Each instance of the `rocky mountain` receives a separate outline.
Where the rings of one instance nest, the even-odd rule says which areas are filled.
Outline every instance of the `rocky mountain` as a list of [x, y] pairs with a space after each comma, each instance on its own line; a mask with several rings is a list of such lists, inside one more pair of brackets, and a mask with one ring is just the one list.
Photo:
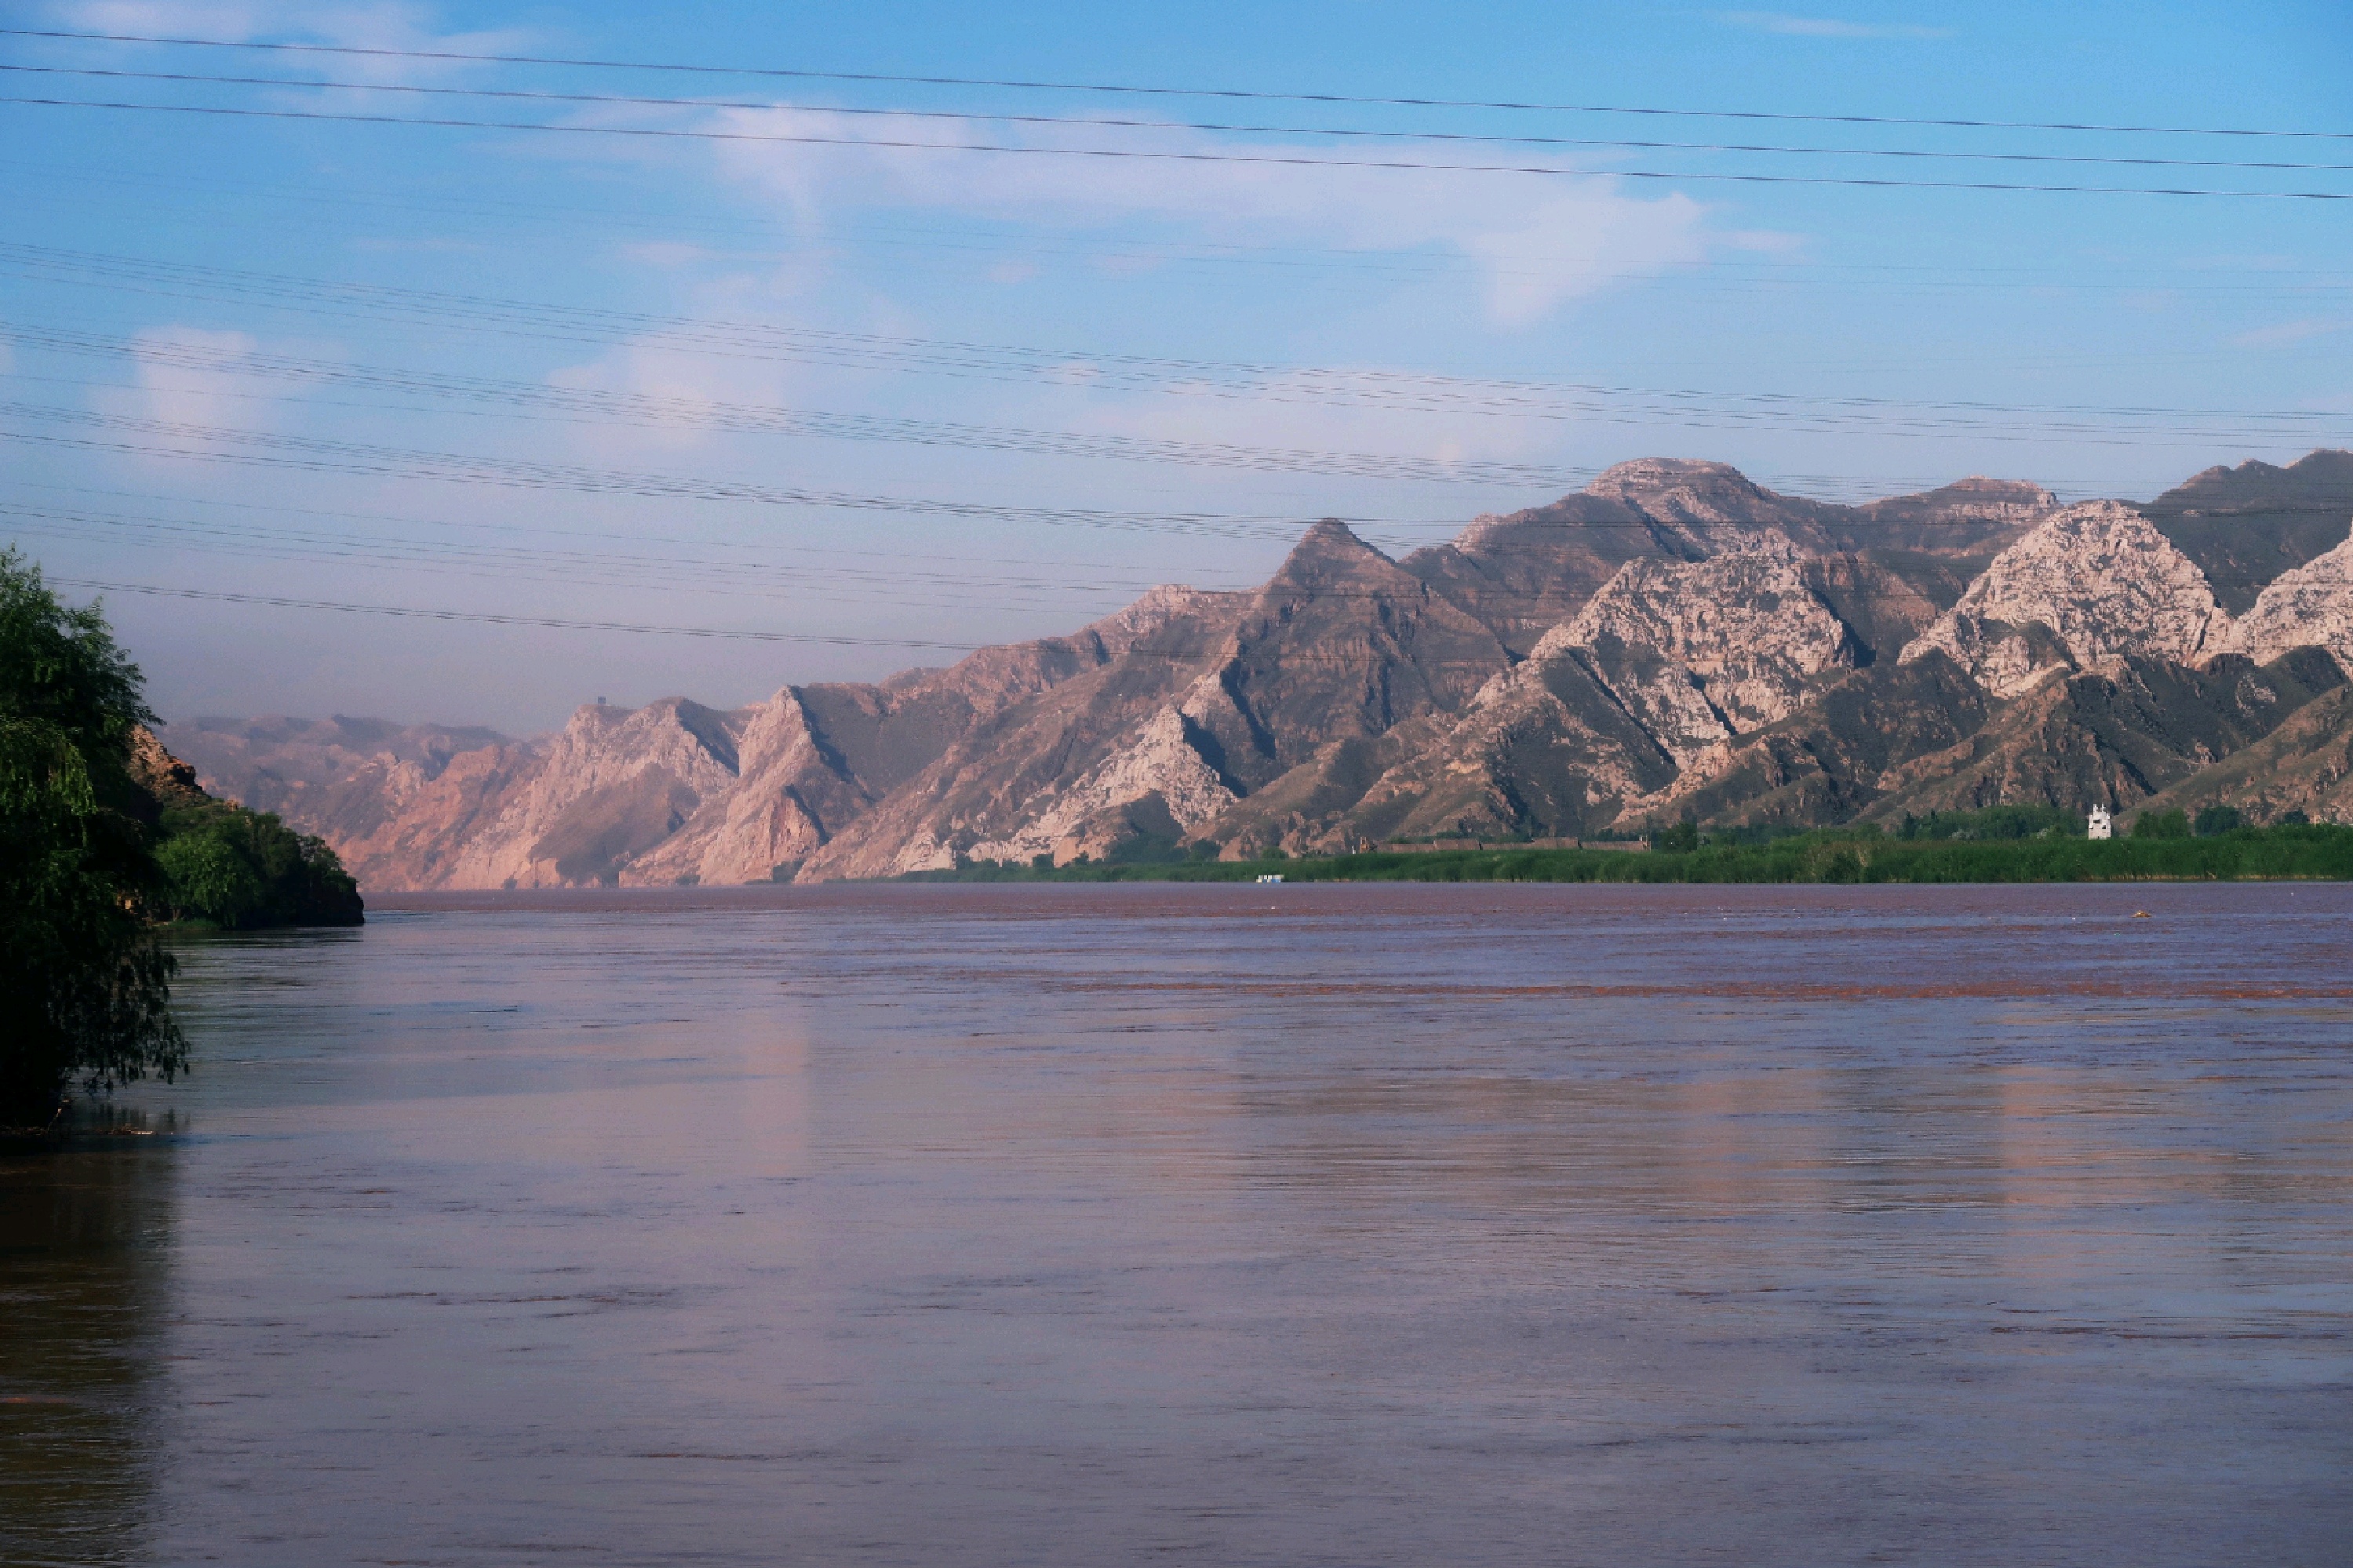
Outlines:
[[885, 876], [973, 859], [1327, 851], [1407, 838], [1589, 837], [1678, 819], [1801, 826], [2011, 800], [2118, 807], [2207, 790], [2254, 811], [2341, 809], [2345, 673], [2353, 653], [2353, 455], [2319, 452], [2291, 467], [2213, 469], [2145, 507], [2101, 500], [2063, 507], [2040, 486], [1981, 479], [1855, 507], [1775, 494], [1724, 465], [1654, 458], [1612, 468], [1580, 494], [1513, 516], [1480, 518], [1450, 543], [1392, 561], [1333, 521], [1313, 525], [1269, 584], [1251, 595], [1165, 588], [1075, 634], [984, 650], [946, 669], [913, 669], [879, 683], [785, 687], [765, 703], [723, 712], [675, 698], [631, 711], [591, 706], [544, 741], [359, 721], [199, 721], [170, 737], [210, 783], [330, 837], [368, 887], [534, 886]]
[[2093, 501], [2057, 511], [1994, 559], [1983, 574], [1899, 657], [1908, 662], [1936, 648], [1950, 656], [1994, 695], [2008, 698], [2030, 689], [2054, 672], [2080, 668], [2111, 657], [2138, 655], [2195, 665], [2233, 644], [2232, 625], [2200, 569], [2135, 509], [2115, 501]]

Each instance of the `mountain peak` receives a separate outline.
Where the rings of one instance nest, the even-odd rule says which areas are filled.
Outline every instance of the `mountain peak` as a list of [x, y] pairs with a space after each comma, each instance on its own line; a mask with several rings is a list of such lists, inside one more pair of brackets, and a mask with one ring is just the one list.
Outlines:
[[1586, 488], [1588, 494], [1615, 495], [1640, 485], [1683, 482], [1699, 479], [1727, 480], [1744, 485], [1751, 483], [1736, 467], [1721, 461], [1664, 458], [1646, 458], [1621, 461], [1608, 468]]
[[1341, 519], [1326, 517], [1314, 521], [1302, 536], [1300, 543], [1303, 546], [1312, 542], [1323, 547], [1369, 549]]
[[1393, 566], [1388, 556], [1357, 537], [1346, 524], [1335, 517], [1319, 520], [1304, 531], [1268, 585], [1269, 590], [1356, 573], [1373, 565]]
[[1587, 487], [1585, 494], [1641, 506], [1647, 501], [1665, 500], [1672, 505], [1686, 497], [1704, 497], [1713, 500], [1736, 498], [1746, 503], [1769, 495], [1732, 465], [1713, 461], [1654, 458], [1620, 462], [1605, 470]]

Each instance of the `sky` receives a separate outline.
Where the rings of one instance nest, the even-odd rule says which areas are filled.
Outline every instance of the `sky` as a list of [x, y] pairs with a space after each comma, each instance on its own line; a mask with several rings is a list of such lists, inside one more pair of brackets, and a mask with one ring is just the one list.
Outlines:
[[787, 682], [871, 679], [981, 644], [1070, 631], [1161, 583], [1254, 586], [1311, 519], [1337, 515], [1393, 555], [1444, 541], [1474, 516], [1541, 504], [1640, 456], [1716, 458], [1789, 492], [1854, 500], [1984, 474], [2034, 479], [2067, 497], [2149, 497], [2205, 467], [2353, 443], [2353, 10], [2335, 0], [2271, 5], [1860, 5], [1777, 11], [1644, 5], [746, 5], [638, 6], [95, 0], [0, 4], [0, 528], [76, 601], [100, 595], [162, 717], [353, 714], [545, 731], [586, 700], [754, 702]]

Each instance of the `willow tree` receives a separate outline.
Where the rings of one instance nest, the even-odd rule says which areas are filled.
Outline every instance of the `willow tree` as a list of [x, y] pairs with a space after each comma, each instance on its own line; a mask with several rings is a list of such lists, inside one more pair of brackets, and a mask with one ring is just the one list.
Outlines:
[[156, 943], [150, 919], [163, 887], [144, 818], [153, 809], [130, 773], [133, 732], [148, 721], [139, 671], [117, 646], [98, 606], [68, 607], [44, 584], [39, 570], [12, 548], [0, 552], [0, 1126], [46, 1124], [73, 1085], [100, 1091], [153, 1073], [168, 1079], [186, 1066], [185, 1042], [167, 1010], [172, 959]]

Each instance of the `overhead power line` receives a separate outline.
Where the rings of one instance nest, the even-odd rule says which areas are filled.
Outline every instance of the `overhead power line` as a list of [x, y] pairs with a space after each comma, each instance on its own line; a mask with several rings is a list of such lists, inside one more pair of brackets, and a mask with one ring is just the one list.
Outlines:
[[[1558, 490], [1586, 484], [1600, 471], [1593, 467], [1294, 448], [970, 425], [953, 421], [799, 409], [311, 361], [168, 341], [125, 342], [0, 325], [0, 342], [235, 377], [446, 400], [470, 415], [796, 438], [807, 437], [1284, 474]], [[1799, 405], [1755, 406], [1665, 403], [1631, 394], [1549, 411], [1543, 417], [1603, 426], [1818, 434], [1852, 432], [1905, 438], [1949, 439], [1958, 435], [2002, 442], [2132, 447], [2189, 440], [2272, 442], [2353, 427], [2353, 415], [2301, 412], [2183, 415], [2208, 423], [2152, 422], [2147, 417], [2094, 409], [2092, 419], [2017, 409], [1979, 416]], [[260, 392], [218, 388], [218, 396], [378, 412], [401, 405], [316, 397], [301, 391]], [[0, 376], [28, 383], [136, 390], [132, 383], [39, 374], [19, 367]]]
[[1345, 94], [1018, 79], [996, 79], [581, 58], [339, 45], [216, 39], [172, 36], [55, 29], [0, 28], [0, 36], [331, 56], [810, 80], [882, 85], [937, 86], [1130, 96], [1192, 98], [1321, 104], [1736, 120], [1827, 124], [2015, 130], [2072, 132], [2353, 140], [2353, 132], [1890, 116], [1820, 114], [1778, 111]]
[[[574, 589], [594, 586], [788, 603], [839, 605], [854, 599], [907, 608], [1041, 610], [1068, 605], [1074, 595], [1121, 604], [1158, 584], [1158, 579], [1106, 580], [1098, 573], [1063, 579], [991, 573], [931, 571], [912, 563], [886, 570], [829, 563], [786, 566], [753, 561], [723, 561], [671, 548], [622, 552], [584, 550], [554, 542], [570, 531], [421, 523], [417, 525], [519, 537], [545, 532], [552, 542], [528, 544], [397, 536], [385, 531], [335, 531], [0, 502], [0, 532], [101, 543], [112, 552], [127, 547], [227, 554], [255, 560], [354, 562], [511, 584], [529, 580]], [[657, 542], [638, 534], [628, 542], [643, 547]]]
[[[639, 474], [513, 459], [411, 450], [322, 438], [100, 414], [37, 405], [0, 403], [0, 438], [29, 441], [73, 450], [518, 489], [923, 515], [1234, 538], [1295, 539], [1302, 520], [1227, 513], [1131, 513], [1076, 508], [1022, 507], [990, 502], [866, 496], [704, 478]], [[1772, 514], [1715, 520], [1651, 519], [1637, 513], [1609, 518], [1543, 517], [1544, 507], [1504, 520], [1523, 526], [1572, 532], [1747, 533], [1762, 527], [1792, 528], [1828, 540], [1872, 530], [1899, 531], [1926, 525], [1899, 512], [1875, 514], [1872, 507], [1768, 495]], [[19, 422], [59, 424], [152, 437], [149, 443], [7, 427]], [[2327, 505], [2266, 508], [2267, 514], [2308, 510], [2336, 515], [2343, 508]], [[1938, 526], [1985, 527], [1986, 518], [1957, 514]], [[1398, 525], [1361, 517], [1332, 520], [1377, 529]]]
[[[69, 436], [53, 431], [0, 427], [0, 437], [87, 451], [163, 457], [247, 466], [421, 479], [525, 489], [739, 502], [754, 505], [944, 517], [958, 520], [1166, 531], [1236, 538], [1292, 536], [1295, 523], [1265, 515], [1201, 512], [1125, 512], [1087, 508], [1032, 507], [926, 498], [877, 496], [698, 477], [634, 473], [575, 466], [390, 447], [368, 444], [85, 412], [22, 403], [0, 403], [0, 419], [12, 424], [61, 424], [104, 431], [108, 437]], [[120, 436], [146, 437], [147, 442], [106, 438]]]
[[804, 113], [874, 118], [1094, 129], [1146, 130], [1610, 151], [1654, 151], [1883, 159], [2320, 173], [2353, 173], [2353, 163], [2181, 158], [2128, 155], [1704, 142], [1242, 123], [1103, 116], [1068, 116], [983, 111], [798, 104], [767, 101], [252, 77], [0, 63], [0, 72], [227, 86], [283, 88], [582, 105]]
[[[2022, 419], [2050, 430], [2086, 418], [2133, 422], [2243, 421], [2253, 428], [2227, 432], [2232, 438], [2316, 437], [2345, 427], [2347, 415], [2327, 410], [2233, 410], [2146, 405], [2028, 404], [1732, 392], [1456, 376], [1425, 372], [1160, 357], [1071, 347], [1047, 348], [886, 335], [569, 306], [370, 284], [350, 284], [0, 241], [0, 268], [82, 287], [120, 288], [338, 316], [362, 315], [439, 322], [554, 341], [600, 344], [632, 336], [646, 345], [717, 357], [822, 363], [964, 378], [1305, 405], [1575, 421], [1634, 414], [1693, 425], [1702, 415], [1728, 423], [1789, 425], [1868, 417], [1885, 425], [1905, 420], [1938, 433], [1976, 422]], [[971, 444], [1014, 445], [1026, 439], [1097, 441], [1141, 439], [969, 427]], [[1516, 472], [1493, 471], [1498, 482], [1557, 480], [1580, 470], [1518, 465]], [[1302, 462], [1381, 460], [1373, 454], [1310, 454]], [[197, 353], [194, 347], [157, 343], [138, 349], [160, 356]], [[61, 345], [86, 335], [50, 333]], [[46, 330], [22, 328], [27, 341]]]
[[470, 129], [659, 140], [844, 147], [924, 153], [956, 153], [1082, 159], [1454, 174], [1503, 174], [1588, 180], [1605, 178], [1677, 183], [1699, 182], [1799, 186], [2277, 200], [2353, 201], [2353, 192], [2044, 184], [1973, 180], [1926, 180], [1874, 176], [1651, 170], [1617, 167], [1598, 170], [1533, 164], [1442, 163], [1404, 159], [1327, 158], [1292, 154], [1097, 147], [1051, 147], [976, 141], [949, 142], [740, 131], [498, 121], [444, 116], [401, 116], [325, 110], [0, 96], [0, 104], [228, 118], [387, 125], [438, 129]]
[[770, 643], [795, 643], [860, 647], [885, 647], [969, 653], [980, 646], [926, 640], [671, 626], [388, 605], [235, 593], [69, 577], [51, 577], [49, 582], [105, 592], [250, 605], [515, 626], [672, 636]]
[[90, 334], [0, 324], [0, 341], [58, 352], [287, 381], [449, 398], [504, 410], [734, 433], [806, 437], [1226, 468], [1422, 482], [1553, 486], [1584, 482], [1598, 469], [1472, 459], [1451, 462], [1409, 455], [1327, 451], [1064, 431], [1048, 431], [752, 405], [356, 365], [168, 342], [127, 342]]

